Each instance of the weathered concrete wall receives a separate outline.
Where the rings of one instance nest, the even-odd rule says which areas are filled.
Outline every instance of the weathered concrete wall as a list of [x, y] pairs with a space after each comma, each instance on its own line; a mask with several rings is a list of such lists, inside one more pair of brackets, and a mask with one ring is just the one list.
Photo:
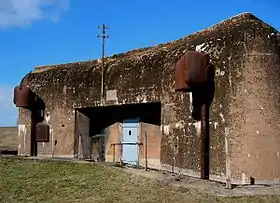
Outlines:
[[[173, 53], [174, 56], [180, 56], [187, 50], [203, 50], [209, 53], [216, 70], [215, 83], [215, 97], [211, 107], [210, 122], [210, 133], [211, 137], [210, 156], [210, 167], [212, 178], [225, 177], [226, 172], [225, 165], [225, 151], [224, 134], [225, 128], [233, 124], [229, 119], [229, 108], [231, 101], [231, 94], [230, 85], [239, 79], [234, 77], [237, 70], [243, 62], [244, 46], [244, 37], [243, 33], [250, 28], [252, 24], [258, 24], [262, 27], [262, 23], [250, 15], [242, 15], [219, 24], [202, 32], [197, 33], [188, 37], [185, 43], [177, 46]], [[199, 176], [200, 166], [200, 122], [194, 122], [190, 116], [192, 97], [189, 93], [174, 93], [174, 87], [168, 84], [173, 84], [174, 78], [170, 77], [174, 72], [174, 65], [179, 58], [174, 57], [165, 65], [170, 67], [164, 74], [164, 94], [166, 95], [165, 106], [163, 129], [165, 135], [162, 144], [162, 160], [163, 164], [170, 165], [174, 159], [175, 165], [175, 170], [184, 173], [191, 174], [195, 176]], [[165, 168], [171, 168], [166, 166]]]
[[[186, 44], [187, 50], [202, 49], [209, 53], [216, 68], [216, 92], [210, 117], [211, 129], [211, 149], [210, 153], [211, 159], [210, 165], [212, 178], [218, 179], [225, 176], [225, 127], [229, 127], [231, 133], [229, 139], [230, 144], [231, 176], [233, 182], [242, 182], [242, 174], [253, 177], [257, 180], [273, 180], [280, 177], [279, 152], [279, 131], [277, 123], [279, 119], [279, 64], [279, 46], [276, 39], [279, 34], [276, 30], [249, 15], [245, 14], [220, 24], [216, 27], [188, 37], [190, 41]], [[162, 151], [162, 162], [168, 164], [172, 162], [172, 157], [167, 155], [173, 152], [175, 161], [175, 170], [198, 176], [199, 166], [199, 123], [195, 123], [189, 118], [190, 112], [191, 96], [185, 92], [173, 97], [169, 103], [165, 102], [165, 121], [163, 126], [165, 134], [174, 136], [164, 136]], [[170, 76], [174, 70], [165, 71], [166, 77], [165, 85], [174, 82]], [[172, 92], [172, 86], [166, 85], [163, 89]], [[185, 105], [181, 107], [180, 103]]]
[[161, 142], [162, 134], [160, 126], [152, 124], [145, 123], [141, 123], [140, 127], [139, 140], [140, 143], [144, 144], [140, 146], [139, 150], [139, 159], [140, 157], [139, 164], [144, 167], [145, 167], [145, 140], [145, 131], [147, 134], [147, 166], [150, 168], [159, 169], [161, 168], [160, 159], [160, 154]]
[[115, 145], [115, 150], [111, 144], [116, 143], [120, 143], [122, 140], [122, 129], [120, 124], [119, 122], [110, 126], [105, 130], [106, 134], [105, 141], [105, 161], [112, 162], [114, 161], [114, 157], [113, 159], [114, 153], [114, 149], [115, 151], [115, 161], [118, 162], [120, 161], [121, 155], [121, 146], [119, 145]]
[[244, 51], [242, 60], [239, 66], [231, 71], [232, 78], [231, 93], [231, 101], [229, 110], [230, 114], [228, 119], [231, 121], [230, 130], [231, 162], [232, 178], [236, 180], [241, 180], [241, 182], [248, 182], [249, 177], [255, 178], [256, 181], [269, 180], [274, 181], [280, 178], [280, 126], [279, 126], [280, 112], [280, 48], [277, 40], [279, 40], [279, 33], [267, 26], [254, 23], [251, 28], [246, 30], [243, 34], [243, 41]]
[[[280, 147], [279, 142], [278, 126], [273, 124], [279, 120], [278, 109], [279, 111], [278, 92], [279, 76], [278, 72], [279, 62], [279, 48], [276, 39], [278, 32], [250, 14], [242, 14], [205, 30], [176, 41], [145, 49], [136, 50], [106, 58], [105, 89], [117, 89], [117, 99], [107, 104], [115, 105], [144, 102], [162, 102], [161, 141], [161, 168], [170, 170], [170, 166], [174, 163], [175, 171], [191, 174], [195, 176], [199, 174], [200, 167], [199, 138], [199, 124], [190, 119], [191, 95], [186, 93], [174, 93], [174, 68], [177, 61], [187, 50], [196, 50], [201, 49], [209, 53], [216, 70], [216, 92], [210, 115], [211, 129], [211, 159], [210, 163], [212, 179], [224, 178], [226, 173], [225, 146], [225, 128], [230, 127], [230, 137], [231, 173], [235, 182], [241, 180], [242, 173], [261, 179], [270, 180], [280, 176], [280, 165], [277, 161], [277, 151]], [[23, 79], [23, 83], [29, 84], [32, 89], [41, 96], [46, 105], [46, 111], [51, 116], [49, 121], [55, 139], [61, 139], [63, 143], [56, 145], [56, 154], [71, 154], [74, 130], [74, 118], [73, 107], [100, 106], [100, 74], [101, 62], [97, 61], [92, 61], [41, 67], [29, 74]], [[254, 154], [251, 149], [255, 149], [257, 146], [259, 150], [259, 158], [248, 158], [248, 154]], [[27, 115], [21, 114], [19, 124], [24, 124]], [[262, 156], [269, 156], [268, 160], [275, 161], [269, 165]], [[256, 135], [257, 129], [260, 135], [266, 136], [266, 139], [261, 139]], [[260, 112], [258, 108], [260, 103], [265, 110]], [[250, 128], [251, 124], [256, 126], [260, 129]], [[61, 128], [60, 123], [64, 123], [65, 127]], [[265, 96], [271, 99], [265, 100]], [[252, 138], [249, 142], [246, 138]], [[261, 126], [270, 126], [265, 128]]]
[[31, 125], [31, 112], [25, 109], [21, 108], [19, 108], [19, 115], [18, 134], [18, 139], [19, 143], [18, 148], [18, 154], [24, 156], [30, 156], [30, 143]]
[[[73, 139], [73, 143], [72, 148], [74, 147], [74, 149], [79, 149], [77, 150], [78, 151], [74, 150], [74, 155], [78, 155], [78, 158], [86, 159], [90, 159], [91, 157], [91, 151], [90, 128], [90, 118], [83, 114], [78, 111], [76, 113], [76, 122], [75, 139], [71, 134], [67, 136], [74, 138]], [[67, 143], [70, 144], [72, 143]], [[70, 146], [69, 149], [71, 148]]]
[[[40, 93], [39, 91], [35, 93], [41, 95], [39, 96], [46, 100], [43, 101], [48, 105], [45, 112], [45, 119], [43, 123], [50, 124], [50, 138], [48, 142], [37, 143], [37, 147], [38, 155], [42, 156], [67, 157], [74, 157], [74, 145], [75, 123], [75, 110], [71, 109], [67, 110], [66, 108], [64, 111], [63, 105], [59, 108], [56, 106], [49, 105], [51, 100], [52, 99], [48, 100], [48, 95], [44, 95], [44, 93]], [[19, 110], [19, 124], [18, 128], [19, 144], [19, 155], [23, 155], [30, 156], [30, 146], [31, 122], [31, 111], [21, 108]], [[57, 99], [59, 102], [59, 95]]]

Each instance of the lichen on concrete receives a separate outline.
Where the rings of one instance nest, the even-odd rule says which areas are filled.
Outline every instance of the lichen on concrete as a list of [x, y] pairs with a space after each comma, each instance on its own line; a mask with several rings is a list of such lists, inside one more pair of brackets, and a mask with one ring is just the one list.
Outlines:
[[[279, 134], [280, 130], [277, 123], [280, 118], [279, 109], [279, 53], [279, 32], [249, 13], [244, 13], [199, 32], [190, 35], [181, 39], [156, 46], [135, 50], [105, 58], [105, 90], [117, 89], [117, 101], [107, 103], [113, 105], [129, 104], [141, 102], [162, 102], [162, 112], [161, 165], [168, 167], [172, 165], [183, 173], [198, 174], [200, 169], [199, 126], [195, 121], [190, 118], [190, 95], [186, 93], [174, 93], [174, 83], [175, 65], [179, 58], [188, 50], [202, 49], [209, 54], [216, 69], [215, 83], [216, 87], [215, 97], [211, 107], [210, 120], [211, 148], [210, 154], [211, 160], [210, 165], [212, 177], [218, 177], [224, 180], [226, 172], [225, 145], [225, 128], [230, 127], [230, 140], [231, 172], [233, 181], [241, 181], [243, 174], [262, 180], [274, 180], [280, 177], [280, 162], [277, 153], [280, 149]], [[46, 105], [46, 110], [49, 114], [49, 122], [53, 131], [53, 136], [62, 143], [55, 153], [62, 155], [73, 154], [74, 119], [73, 108], [82, 107], [93, 107], [100, 106], [100, 90], [101, 64], [100, 60], [90, 61], [37, 67], [34, 71], [28, 74], [23, 78], [22, 83], [27, 84], [42, 98]], [[21, 110], [19, 123], [29, 128], [28, 115], [25, 110]], [[51, 146], [44, 144], [45, 153], [49, 153]], [[67, 126], [62, 128], [61, 123]]]

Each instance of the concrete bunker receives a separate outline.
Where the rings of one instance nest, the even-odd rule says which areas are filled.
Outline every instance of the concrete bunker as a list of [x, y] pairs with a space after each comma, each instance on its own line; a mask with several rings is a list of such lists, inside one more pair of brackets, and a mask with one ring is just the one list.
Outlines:
[[[86, 113], [79, 109], [87, 107], [105, 108], [115, 105], [157, 102], [161, 102], [161, 127], [156, 126], [154, 130], [159, 131], [160, 141], [148, 141], [156, 145], [160, 145], [160, 161], [156, 158], [149, 158], [150, 167], [200, 177], [200, 124], [193, 119], [192, 106], [195, 95], [186, 93], [175, 93], [175, 79], [174, 75], [176, 63], [187, 51], [201, 50], [209, 54], [215, 69], [215, 97], [211, 105], [210, 111], [209, 130], [210, 134], [209, 161], [210, 170], [209, 179], [237, 184], [249, 184], [250, 177], [255, 179], [257, 183], [272, 183], [279, 182], [280, 175], [279, 148], [280, 91], [279, 66], [280, 62], [279, 49], [280, 36], [279, 32], [251, 14], [245, 13], [234, 17], [201, 31], [175, 41], [152, 47], [130, 51], [126, 53], [118, 54], [105, 58], [105, 71], [104, 90], [113, 90], [118, 94], [111, 100], [106, 102], [107, 106], [102, 107], [100, 95], [101, 84], [100, 79], [102, 63], [98, 60], [79, 62], [38, 67], [22, 79], [21, 85], [26, 85], [44, 101], [46, 109], [43, 123], [49, 124], [50, 138], [49, 142], [38, 143], [38, 156], [66, 157], [73, 158], [78, 151], [74, 141], [76, 137], [76, 115], [85, 115], [83, 120], [87, 120]], [[30, 148], [31, 115], [29, 110], [21, 107], [19, 111], [19, 146], [18, 150], [20, 155], [31, 155]], [[104, 132], [116, 130], [115, 135], [121, 135], [121, 125], [131, 125], [135, 121], [125, 122], [121, 118], [114, 128], [105, 128]], [[108, 148], [110, 153], [105, 154], [105, 160], [113, 160], [112, 149]], [[89, 134], [93, 130], [87, 129]]]
[[76, 158], [89, 159], [102, 162], [121, 162], [136, 165], [144, 165], [145, 159], [145, 153], [144, 134], [147, 134], [148, 140], [147, 145], [147, 161], [152, 163], [160, 162], [160, 152], [161, 132], [160, 128], [161, 122], [161, 102], [149, 102], [147, 103], [129, 104], [110, 106], [76, 108], [75, 125], [76, 127], [74, 141], [74, 155]]

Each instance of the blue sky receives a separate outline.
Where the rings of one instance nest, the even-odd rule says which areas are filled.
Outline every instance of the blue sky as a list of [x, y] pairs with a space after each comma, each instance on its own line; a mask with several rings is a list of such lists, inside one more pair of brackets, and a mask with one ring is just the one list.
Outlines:
[[100, 41], [96, 37], [98, 33], [97, 26], [106, 23], [110, 28], [108, 32], [110, 36], [106, 43], [106, 55], [127, 51], [132, 49], [154, 45], [177, 39], [205, 28], [234, 15], [245, 12], [251, 12], [277, 29], [280, 30], [280, 0], [234, 0], [230, 1], [214, 0], [197, 0], [193, 1], [185, 0], [118, 0], [97, 1], [93, 0], [0, 0], [0, 65], [1, 69], [0, 80], [0, 126], [7, 126], [16, 125], [17, 115], [17, 110], [12, 103], [13, 89], [24, 75], [38, 65], [55, 64], [100, 58]]

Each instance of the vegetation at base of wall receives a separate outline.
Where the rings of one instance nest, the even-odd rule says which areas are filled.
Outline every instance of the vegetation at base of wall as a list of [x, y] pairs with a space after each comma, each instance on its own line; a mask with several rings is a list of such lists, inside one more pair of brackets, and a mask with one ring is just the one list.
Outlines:
[[172, 187], [160, 182], [136, 176], [126, 173], [120, 168], [115, 168], [97, 164], [83, 164], [67, 162], [53, 161], [38, 161], [13, 158], [0, 158], [0, 202], [9, 202], [13, 203], [28, 202], [57, 202], [61, 203], [66, 202], [107, 202], [105, 203], [114, 202], [183, 202], [242, 202], [279, 202], [280, 199], [270, 197], [234, 198], [220, 198], [200, 193], [191, 189]]

